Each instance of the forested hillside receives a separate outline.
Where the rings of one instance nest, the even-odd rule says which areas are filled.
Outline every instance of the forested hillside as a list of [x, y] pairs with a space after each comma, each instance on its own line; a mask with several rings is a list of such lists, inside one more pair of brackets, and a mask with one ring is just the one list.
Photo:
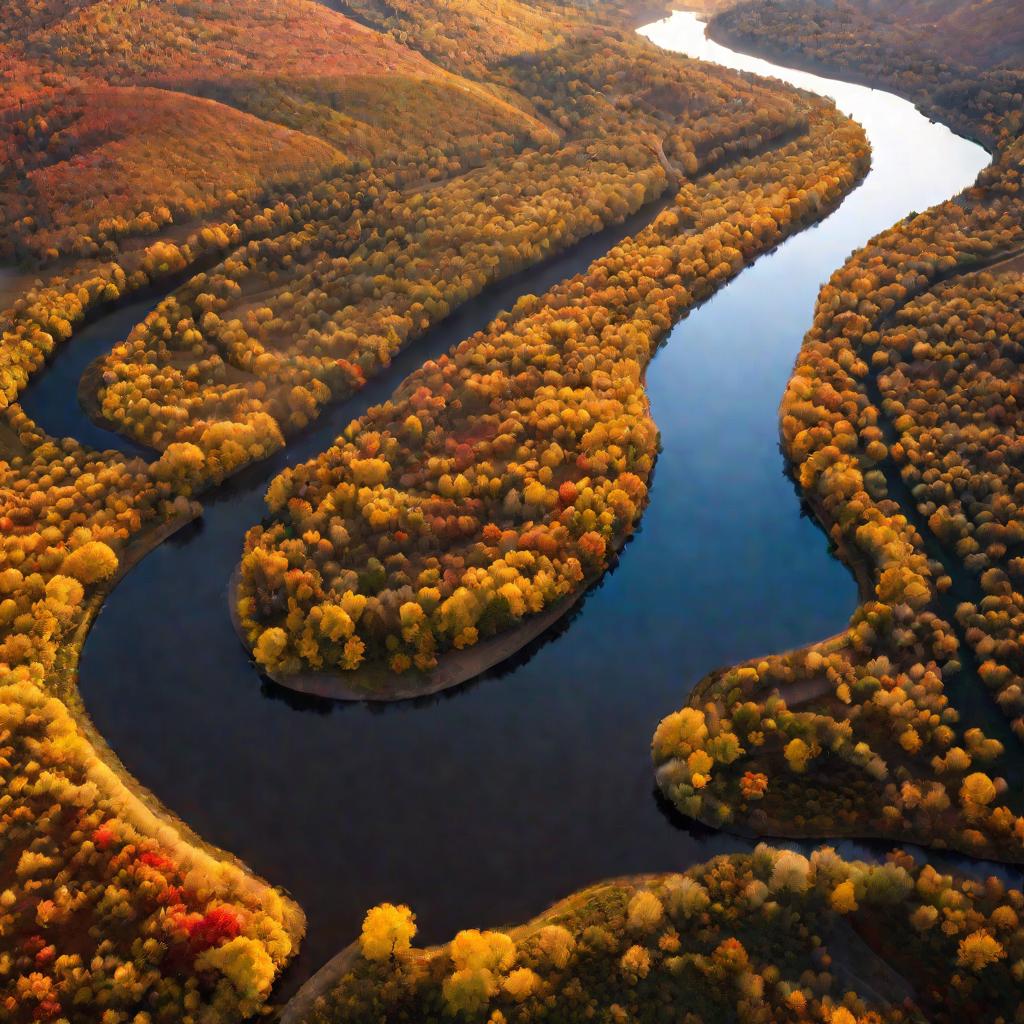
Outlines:
[[834, 3], [805, 0], [761, 0], [728, 6], [713, 19], [709, 29], [713, 36], [793, 64], [830, 71], [868, 84], [881, 85], [907, 96], [933, 116], [990, 147], [1020, 134], [1024, 115], [1024, 21], [1019, 4], [994, 2], [976, 3], [953, 0], [892, 5], [863, 0], [838, 0]]

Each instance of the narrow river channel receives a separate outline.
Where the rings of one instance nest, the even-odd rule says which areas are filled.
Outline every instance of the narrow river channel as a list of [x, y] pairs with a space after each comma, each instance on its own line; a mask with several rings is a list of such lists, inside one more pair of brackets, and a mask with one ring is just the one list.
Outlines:
[[[237, 854], [266, 878], [289, 889], [309, 914], [309, 938], [281, 988], [286, 994], [355, 935], [367, 907], [382, 900], [407, 902], [416, 910], [423, 942], [442, 940], [461, 927], [521, 920], [578, 887], [615, 874], [674, 869], [747, 844], [743, 840], [677, 822], [656, 801], [648, 751], [652, 731], [704, 673], [718, 665], [807, 642], [842, 628], [857, 601], [853, 579], [828, 553], [824, 535], [803, 513], [777, 448], [777, 407], [821, 284], [852, 250], [905, 215], [943, 200], [972, 182], [988, 158], [982, 149], [921, 116], [909, 102], [886, 93], [782, 68], [709, 42], [696, 15], [679, 13], [641, 30], [658, 45], [740, 69], [769, 74], [830, 97], [865, 126], [874, 150], [873, 170], [835, 214], [762, 259], [676, 328], [648, 372], [649, 391], [664, 446], [641, 531], [625, 550], [620, 564], [556, 631], [498, 670], [436, 699], [388, 706], [344, 705], [299, 698], [260, 679], [228, 622], [226, 585], [247, 528], [264, 514], [261, 495], [280, 467], [321, 451], [353, 416], [386, 396], [417, 363], [460, 339], [524, 290], [542, 292], [548, 279], [574, 272], [610, 241], [607, 236], [464, 309], [352, 401], [337, 407], [286, 452], [204, 496], [205, 517], [150, 554], [111, 594], [84, 647], [80, 683], [87, 709], [126, 767], [203, 836]], [[46, 428], [105, 446], [128, 447], [86, 426], [73, 387], [86, 360], [117, 342], [146, 307], [124, 309], [88, 329], [26, 393], [26, 407]]]

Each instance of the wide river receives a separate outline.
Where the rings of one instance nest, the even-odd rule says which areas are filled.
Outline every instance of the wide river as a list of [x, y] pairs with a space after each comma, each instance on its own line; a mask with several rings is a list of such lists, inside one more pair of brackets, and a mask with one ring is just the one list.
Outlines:
[[[422, 941], [444, 940], [459, 928], [523, 920], [570, 891], [610, 875], [675, 869], [747, 843], [675, 820], [655, 798], [648, 743], [661, 716], [681, 706], [694, 682], [715, 666], [809, 642], [841, 629], [857, 602], [853, 578], [828, 552], [825, 535], [804, 515], [778, 449], [777, 407], [821, 284], [855, 247], [902, 217], [947, 198], [971, 183], [989, 158], [981, 148], [934, 124], [897, 96], [786, 69], [729, 50], [706, 39], [696, 15], [678, 13], [641, 31], [661, 47], [736, 68], [771, 75], [828, 96], [866, 127], [873, 149], [873, 169], [864, 183], [821, 226], [805, 231], [762, 259], [676, 328], [648, 372], [649, 394], [664, 443], [642, 527], [613, 572], [579, 604], [577, 614], [512, 662], [436, 699], [381, 707], [301, 699], [260, 679], [228, 622], [226, 585], [248, 527], [262, 517], [265, 485], [284, 464], [316, 455], [366, 405], [381, 401], [416, 364], [456, 342], [525, 292], [579, 270], [614, 238], [609, 233], [477, 300], [399, 358], [366, 392], [336, 408], [285, 452], [204, 497], [204, 519], [152, 552], [111, 594], [84, 647], [80, 684], [89, 713], [131, 772], [205, 838], [239, 855], [264, 877], [290, 890], [309, 915], [309, 939], [282, 987], [288, 991], [356, 935], [365, 909], [382, 900], [407, 902], [417, 912]], [[74, 399], [74, 386], [87, 360], [111, 347], [150, 304], [138, 304], [98, 322], [69, 344], [25, 394], [26, 409], [47, 429], [102, 446], [128, 446], [85, 421]]]

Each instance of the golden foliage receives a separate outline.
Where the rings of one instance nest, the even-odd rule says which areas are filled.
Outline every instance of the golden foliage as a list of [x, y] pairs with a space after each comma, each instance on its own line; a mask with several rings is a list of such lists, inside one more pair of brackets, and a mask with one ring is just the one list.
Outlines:
[[360, 946], [363, 956], [371, 960], [385, 960], [407, 951], [416, 932], [415, 917], [407, 906], [385, 903], [369, 910], [365, 917], [360, 938]]

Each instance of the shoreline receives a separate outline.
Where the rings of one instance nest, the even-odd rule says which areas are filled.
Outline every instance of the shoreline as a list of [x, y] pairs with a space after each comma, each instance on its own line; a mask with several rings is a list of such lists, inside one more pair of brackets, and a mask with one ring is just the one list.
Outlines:
[[[547, 926], [554, 925], [600, 901], [602, 893], [626, 889], [649, 890], [670, 880], [687, 876], [687, 868], [676, 871], [649, 872], [618, 875], [589, 884], [561, 898], [520, 924], [493, 927], [518, 942]], [[838, 954], [833, 963], [837, 974], [850, 980], [870, 977], [871, 984], [886, 988], [890, 1000], [913, 994], [914, 987], [910, 980], [886, 962], [838, 912], [824, 941]], [[335, 988], [361, 957], [360, 942], [356, 939], [345, 947], [314, 974], [281, 1009], [277, 1024], [305, 1024], [319, 999]], [[455, 936], [445, 942], [414, 948], [399, 956], [409, 962], [428, 964], [448, 950]], [[861, 858], [849, 858], [853, 863]]]
[[[941, 838], [903, 830], [896, 834], [886, 834], [870, 829], [832, 830], [824, 833], [819, 829], [804, 831], [777, 821], [764, 828], [751, 826], [738, 821], [725, 824], [717, 823], [708, 815], [689, 816], [682, 812], [662, 786], [659, 769], [673, 762], [653, 766], [657, 790], [674, 812], [716, 831], [750, 840], [830, 841], [839, 840], [889, 843], [898, 848], [902, 843], [910, 843], [926, 851], [930, 849], [1002, 865], [1017, 866], [1024, 864], [1024, 858], [1011, 859], [997, 850], [980, 852]], [[834, 543], [829, 528], [835, 524], [818, 496], [801, 492], [801, 497], [811, 509], [817, 522], [835, 548], [834, 555], [849, 570], [857, 582], [861, 606], [873, 597], [875, 584], [870, 577], [871, 567], [866, 557], [856, 549], [852, 549], [842, 540]], [[683, 706], [699, 708], [708, 690], [730, 671], [755, 665], [764, 658], [755, 657], [742, 662], [711, 670], [695, 684]], [[788, 659], [812, 652], [831, 653], [845, 646], [847, 630], [767, 656]], [[797, 707], [817, 696], [802, 694], [791, 703], [784, 688], [776, 686], [773, 691], [791, 707]], [[810, 678], [793, 680], [792, 688], [814, 680]], [[784, 453], [787, 469], [792, 465]], [[957, 708], [950, 700], [949, 706]]]
[[[329, 960], [306, 981], [281, 1009], [278, 1024], [302, 1024], [318, 999], [332, 988], [345, 975], [361, 954], [357, 938]], [[524, 935], [549, 923], [576, 907], [586, 904], [594, 894], [604, 889], [627, 885], [643, 886], [657, 883], [671, 876], [674, 872], [653, 872], [617, 876], [590, 884], [560, 899], [523, 923], [509, 927], [493, 926], [511, 936]], [[409, 952], [412, 958], [430, 960], [451, 943], [447, 941], [423, 947], [415, 947]]]
[[359, 943], [356, 939], [337, 953], [304, 982], [300, 988], [281, 1008], [277, 1024], [301, 1024], [313, 1008], [317, 1000], [333, 988], [350, 969], [360, 954]]
[[[193, 862], [207, 858], [222, 867], [226, 866], [238, 872], [243, 885], [238, 889], [258, 900], [263, 899], [259, 890], [270, 890], [280, 898], [285, 911], [282, 924], [293, 944], [289, 957], [278, 969], [279, 974], [297, 954], [306, 931], [306, 913], [285, 889], [264, 879], [236, 855], [205, 840], [152, 792], [131, 774], [94, 724], [78, 690], [78, 662], [88, 635], [107, 597], [137, 564], [166, 540], [201, 517], [202, 513], [192, 501], [190, 510], [167, 519], [136, 535], [127, 545], [115, 576], [89, 596], [82, 619], [60, 647], [58, 657], [45, 682], [45, 689], [63, 703], [99, 762], [126, 796], [123, 808], [130, 816], [131, 823], [142, 830], [148, 819], [158, 827], [147, 830], [168, 846], [168, 837], [160, 834], [169, 828], [174, 834], [173, 839], [185, 845]], [[238, 879], [226, 884], [237, 884]]]
[[[931, 122], [944, 125], [956, 134], [978, 145], [994, 157], [995, 139], [975, 130], [969, 121], [953, 124], [950, 120], [951, 110], [925, 104], [921, 96], [912, 93], [892, 82], [875, 80], [857, 69], [830, 67], [827, 63], [806, 57], [802, 54], [780, 48], [776, 50], [758, 43], [739, 33], [730, 32], [717, 23], [719, 15], [726, 12], [727, 8], [710, 13], [705, 22], [707, 38], [732, 50], [778, 65], [824, 78], [891, 93], [908, 101]], [[706, 11], [694, 8], [692, 0], [688, 3], [684, 0], [682, 8], [707, 15]]]
[[[568, 595], [542, 611], [524, 620], [517, 626], [464, 649], [447, 651], [440, 655], [437, 665], [427, 673], [412, 669], [399, 675], [383, 665], [362, 666], [350, 672], [306, 671], [292, 674], [269, 671], [253, 663], [258, 671], [279, 685], [299, 693], [335, 700], [388, 703], [431, 696], [467, 682], [513, 656], [561, 619], [590, 590], [588, 585], [573, 595]], [[237, 568], [229, 582], [229, 611], [236, 632], [251, 658], [252, 651], [237, 615], [237, 590], [240, 580]]]
[[[470, 681], [512, 658], [564, 618], [610, 571], [622, 550], [633, 536], [643, 513], [622, 540], [610, 545], [612, 560], [608, 568], [590, 577], [576, 590], [510, 628], [469, 647], [445, 651], [439, 656], [437, 665], [427, 673], [414, 670], [397, 674], [383, 664], [364, 665], [352, 671], [309, 670], [297, 673], [277, 673], [268, 671], [252, 661], [256, 670], [279, 685], [293, 691], [330, 700], [392, 703], [432, 696]], [[238, 594], [241, 578], [239, 561], [228, 582], [229, 615], [236, 634], [251, 659], [252, 650], [237, 612]]]

